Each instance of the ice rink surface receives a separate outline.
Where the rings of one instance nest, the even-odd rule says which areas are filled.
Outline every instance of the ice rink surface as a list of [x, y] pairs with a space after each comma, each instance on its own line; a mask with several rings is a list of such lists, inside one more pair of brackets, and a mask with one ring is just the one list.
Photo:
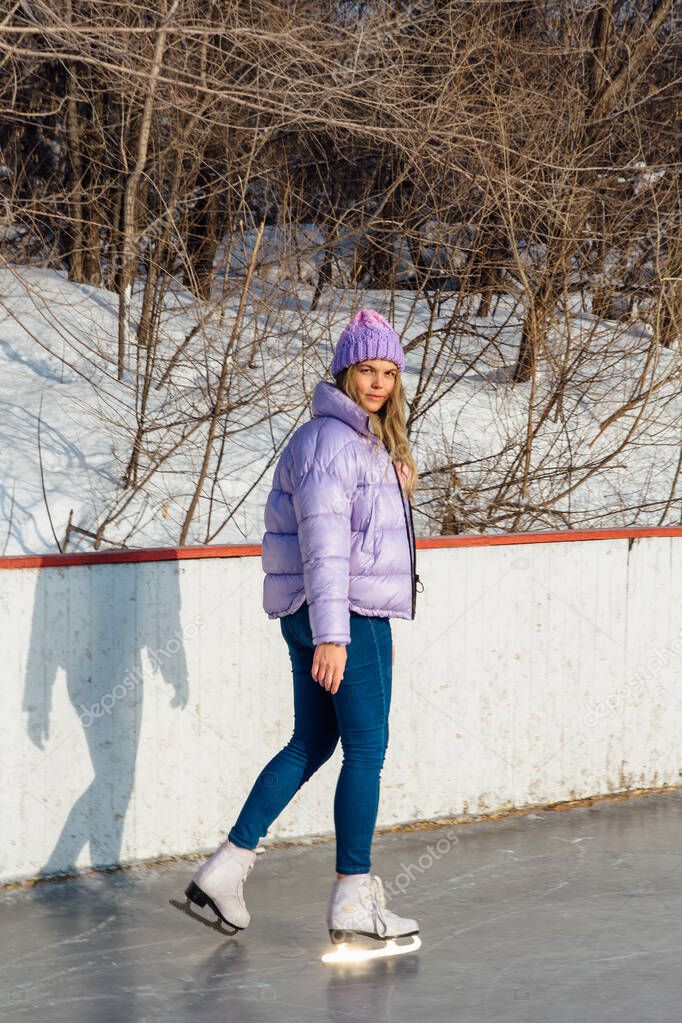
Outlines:
[[682, 842], [682, 792], [674, 791], [558, 811], [538, 811], [497, 820], [376, 836], [371, 870], [383, 878], [388, 908], [419, 921], [423, 946], [414, 954], [350, 966], [324, 966], [319, 956], [330, 947], [324, 916], [334, 873], [334, 843], [269, 849], [258, 859], [244, 889], [252, 925], [236, 937], [224, 937], [192, 921], [168, 904], [170, 898], [179, 899], [201, 860], [106, 873], [0, 892], [0, 934], [2, 942], [0, 1020], [119, 1023], [219, 1020], [229, 1023], [306, 1023], [370, 1021], [374, 1023], [489, 1023], [678, 1023], [682, 1010]]

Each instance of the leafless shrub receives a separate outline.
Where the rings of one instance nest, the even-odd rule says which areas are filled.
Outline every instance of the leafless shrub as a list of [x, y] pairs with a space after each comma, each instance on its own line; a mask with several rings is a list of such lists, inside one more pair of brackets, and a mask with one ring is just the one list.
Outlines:
[[[98, 546], [118, 522], [118, 542], [134, 541], [136, 524], [163, 509], [170, 537], [211, 541], [232, 521], [298, 421], [313, 377], [326, 372], [337, 323], [356, 304], [384, 303], [389, 317], [399, 312], [412, 367], [409, 429], [419, 445], [455, 388], [465, 410], [472, 381], [483, 380], [503, 423], [493, 445], [453, 443], [450, 425], [424, 455], [422, 514], [429, 532], [514, 529], [679, 516], [678, 469], [664, 501], [614, 495], [603, 511], [587, 498], [590, 482], [613, 470], [626, 449], [668, 422], [679, 381], [678, 353], [682, 331], [679, 165], [675, 129], [679, 119], [679, 41], [672, 0], [563, 2], [379, 3], [169, 0], [157, 5], [71, 0], [56, 8], [45, 0], [4, 3], [0, 32], [0, 184], [3, 260], [65, 269], [70, 280], [116, 294], [116, 335], [92, 339], [98, 368], [124, 397], [125, 414], [101, 406], [116, 440], [121, 483], [114, 500], [88, 528]], [[265, 424], [269, 438], [260, 463], [226, 485], [224, 474], [241, 435]], [[572, 423], [589, 407], [595, 434], [577, 438]], [[184, 478], [180, 494], [167, 480]], [[76, 345], [65, 330], [65, 350]]]

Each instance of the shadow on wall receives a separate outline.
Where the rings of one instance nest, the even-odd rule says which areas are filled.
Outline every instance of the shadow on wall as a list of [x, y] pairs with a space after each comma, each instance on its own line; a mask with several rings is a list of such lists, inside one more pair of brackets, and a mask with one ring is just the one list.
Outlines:
[[[52, 693], [59, 668], [65, 672], [68, 694], [85, 735], [95, 776], [70, 809], [55, 846], [37, 876], [77, 872], [76, 861], [88, 842], [91, 866], [106, 866], [119, 864], [123, 829], [133, 786], [143, 707], [143, 653], [147, 675], [156, 668], [175, 691], [170, 705], [184, 707], [188, 698], [188, 677], [180, 615], [179, 564], [165, 561], [150, 571], [150, 565], [105, 565], [38, 571], [23, 701], [29, 737], [39, 749], [48, 749]], [[64, 790], [73, 790], [68, 778], [64, 779]]]

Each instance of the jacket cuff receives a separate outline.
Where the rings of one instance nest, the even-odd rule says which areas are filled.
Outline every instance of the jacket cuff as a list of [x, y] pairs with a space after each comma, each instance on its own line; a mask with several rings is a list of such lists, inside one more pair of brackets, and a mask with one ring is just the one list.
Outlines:
[[324, 635], [318, 637], [314, 636], [313, 641], [314, 645], [316, 646], [322, 643], [333, 643], [338, 645], [347, 646], [350, 642], [350, 636]]

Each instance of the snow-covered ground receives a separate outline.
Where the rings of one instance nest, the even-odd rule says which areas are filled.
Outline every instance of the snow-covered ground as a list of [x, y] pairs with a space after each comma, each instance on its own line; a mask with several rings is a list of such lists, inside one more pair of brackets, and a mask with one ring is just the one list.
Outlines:
[[[176, 545], [203, 456], [207, 425], [198, 418], [215, 401], [215, 382], [240, 294], [233, 278], [227, 304], [208, 307], [177, 286], [165, 300], [137, 486], [122, 485], [137, 423], [135, 374], [129, 364], [123, 381], [116, 380], [118, 296], [102, 289], [70, 283], [60, 272], [16, 266], [0, 270], [0, 452], [2, 456], [0, 554], [43, 553], [63, 547], [68, 522], [93, 534], [101, 527], [102, 547]], [[416, 532], [425, 535], [441, 532], [437, 513], [432, 471], [454, 462], [459, 483], [450, 494], [457, 521], [465, 532], [658, 524], [676, 478], [682, 435], [679, 353], [653, 347], [647, 328], [595, 322], [576, 295], [571, 328], [572, 352], [584, 342], [585, 354], [566, 386], [562, 404], [542, 422], [531, 445], [528, 492], [521, 492], [530, 400], [533, 429], [557, 379], [556, 363], [567, 339], [556, 337], [538, 372], [535, 388], [509, 382], [520, 338], [520, 322], [511, 297], [505, 295], [487, 320], [468, 314], [436, 361], [437, 333], [423, 362], [422, 344], [407, 353], [404, 383], [411, 399], [423, 374], [431, 374], [411, 439], [424, 484], [414, 499]], [[293, 429], [309, 416], [309, 400], [317, 380], [328, 375], [335, 339], [359, 304], [388, 313], [389, 294], [367, 290], [354, 297], [331, 288], [311, 312], [312, 284], [298, 283], [281, 302], [267, 304], [263, 280], [258, 300], [249, 301], [235, 342], [225, 442], [219, 433], [211, 464], [221, 455], [219, 469], [204, 487], [186, 543], [261, 542], [263, 509], [278, 451]], [[394, 323], [405, 345], [430, 325], [429, 305], [407, 290], [396, 292]], [[601, 430], [607, 419], [631, 398], [641, 373], [655, 388], [647, 404], [640, 401]], [[681, 517], [679, 478], [663, 524], [679, 524]], [[92, 549], [91, 537], [71, 531], [67, 550]], [[176, 350], [199, 320], [202, 324], [158, 386]], [[454, 295], [431, 323], [436, 332], [448, 322]], [[508, 472], [517, 482], [504, 490]], [[140, 295], [135, 292], [132, 309], [139, 309]]]

